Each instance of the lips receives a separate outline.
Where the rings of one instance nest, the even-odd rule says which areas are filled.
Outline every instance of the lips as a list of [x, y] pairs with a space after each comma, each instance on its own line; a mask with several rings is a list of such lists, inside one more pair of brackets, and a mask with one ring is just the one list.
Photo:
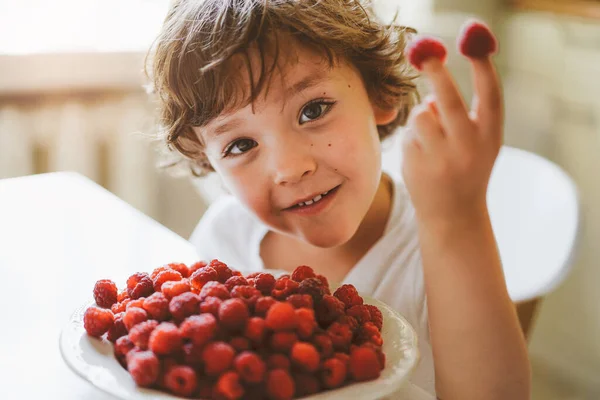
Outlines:
[[284, 210], [299, 208], [311, 205], [320, 201], [329, 194], [339, 188], [339, 185], [331, 189], [321, 192], [317, 192], [313, 195], [302, 198], [293, 203], [293, 205], [286, 207]]

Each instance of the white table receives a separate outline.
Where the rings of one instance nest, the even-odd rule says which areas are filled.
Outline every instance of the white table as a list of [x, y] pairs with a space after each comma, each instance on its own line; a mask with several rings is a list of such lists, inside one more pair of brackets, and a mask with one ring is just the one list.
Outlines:
[[[0, 399], [30, 399], [91, 400], [112, 398], [83, 380], [70, 370], [60, 356], [58, 341], [60, 331], [76, 307], [91, 298], [94, 284], [98, 279], [109, 278], [121, 284], [134, 272], [150, 270], [157, 266], [174, 261], [189, 263], [197, 260], [197, 254], [190, 243], [86, 178], [74, 173], [54, 173], [0, 181], [0, 303], [3, 308], [0, 326]], [[431, 396], [413, 386], [409, 386], [393, 399], [430, 400]]]

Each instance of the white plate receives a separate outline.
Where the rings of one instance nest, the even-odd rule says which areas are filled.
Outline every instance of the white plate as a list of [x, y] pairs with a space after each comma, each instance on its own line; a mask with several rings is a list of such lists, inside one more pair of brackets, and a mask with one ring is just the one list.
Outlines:
[[[99, 339], [88, 336], [83, 326], [83, 316], [86, 308], [96, 304], [92, 301], [78, 308], [61, 332], [60, 347], [62, 357], [73, 371], [100, 389], [121, 399], [128, 400], [165, 400], [182, 398], [154, 390], [137, 387], [129, 374], [114, 357], [112, 343], [104, 339]], [[386, 366], [377, 380], [353, 384], [334, 390], [302, 398], [306, 400], [337, 400], [358, 399], [373, 400], [388, 396], [399, 390], [415, 368], [419, 358], [416, 334], [410, 324], [394, 310], [380, 301], [363, 296], [365, 303], [377, 306], [383, 314], [383, 322], [382, 337], [384, 342], [383, 351], [386, 356]]]

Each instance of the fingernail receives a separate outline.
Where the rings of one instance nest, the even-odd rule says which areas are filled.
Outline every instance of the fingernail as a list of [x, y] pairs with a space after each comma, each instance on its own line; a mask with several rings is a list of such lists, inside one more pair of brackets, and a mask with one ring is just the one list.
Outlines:
[[423, 64], [427, 59], [436, 58], [444, 63], [446, 61], [447, 51], [442, 42], [436, 38], [432, 37], [423, 36], [418, 38], [409, 45], [407, 51], [409, 61], [417, 70], [422, 71]]
[[467, 57], [476, 58], [483, 58], [489, 56], [497, 51], [498, 45], [496, 38], [487, 25], [477, 20], [470, 20], [464, 25], [458, 38], [458, 47], [460, 52]]

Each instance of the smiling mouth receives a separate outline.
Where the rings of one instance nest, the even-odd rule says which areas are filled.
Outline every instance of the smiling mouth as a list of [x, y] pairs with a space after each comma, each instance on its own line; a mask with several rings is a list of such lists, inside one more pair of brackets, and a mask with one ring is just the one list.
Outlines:
[[292, 210], [299, 209], [310, 206], [314, 204], [318, 203], [324, 199], [338, 190], [341, 185], [338, 185], [332, 189], [316, 196], [314, 198], [304, 202], [299, 203], [284, 210]]

